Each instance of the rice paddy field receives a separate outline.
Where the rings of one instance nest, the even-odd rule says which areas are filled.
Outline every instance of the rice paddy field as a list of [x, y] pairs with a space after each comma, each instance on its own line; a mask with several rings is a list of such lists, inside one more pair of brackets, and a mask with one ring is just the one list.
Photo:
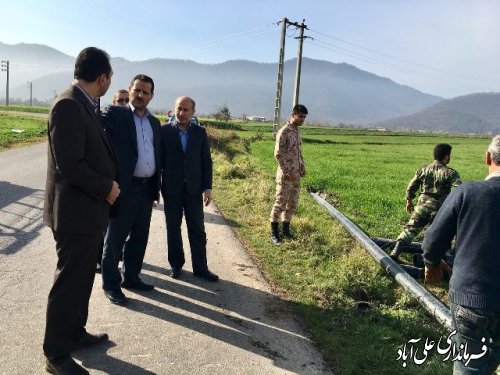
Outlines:
[[[398, 235], [402, 224], [409, 218], [405, 211], [405, 191], [408, 183], [413, 176], [417, 168], [433, 161], [433, 149], [436, 143], [449, 143], [453, 146], [451, 162], [449, 166], [457, 170], [464, 181], [483, 179], [487, 174], [487, 167], [484, 162], [484, 154], [491, 138], [445, 135], [430, 135], [370, 132], [366, 131], [348, 131], [343, 129], [326, 131], [322, 128], [305, 128], [303, 134], [303, 153], [308, 173], [302, 184], [330, 194], [328, 200], [371, 236], [379, 237], [394, 238]], [[273, 157], [274, 141], [269, 135], [260, 141], [251, 143], [250, 151], [271, 174], [275, 171], [276, 165]]]

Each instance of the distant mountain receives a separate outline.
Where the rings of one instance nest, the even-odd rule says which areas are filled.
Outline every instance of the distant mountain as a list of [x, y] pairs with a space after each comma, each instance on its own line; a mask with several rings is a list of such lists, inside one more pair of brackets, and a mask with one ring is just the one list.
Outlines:
[[444, 100], [430, 107], [411, 115], [401, 117], [386, 121], [380, 122], [378, 126], [386, 127], [392, 129], [408, 129], [445, 132], [460, 133], [493, 134], [500, 134], [500, 93], [477, 93], [458, 97], [448, 100]]
[[[74, 67], [75, 58], [61, 52], [48, 46], [36, 44], [27, 44], [23, 43], [14, 45], [5, 44], [0, 42], [0, 60], [9, 60], [10, 68], [10, 86], [12, 89], [19, 85], [23, 85], [23, 96], [26, 97], [27, 90], [26, 87], [26, 82], [31, 81], [51, 73], [64, 71], [71, 72]], [[0, 82], [5, 83], [5, 71], [0, 76]], [[0, 97], [4, 98], [5, 94], [3, 91], [4, 84], [3, 83]], [[50, 97], [48, 91], [45, 97]]]
[[[277, 64], [237, 60], [216, 64], [202, 64], [187, 60], [161, 59], [152, 59], [144, 61], [128, 61], [122, 58], [112, 58], [114, 73], [113, 82], [109, 92], [102, 100], [103, 104], [110, 103], [113, 92], [121, 88], [127, 88], [132, 77], [140, 72], [149, 75], [155, 80], [155, 95], [150, 105], [152, 109], [163, 110], [171, 109], [175, 98], [180, 95], [189, 95], [196, 99], [198, 114], [209, 114], [215, 112], [219, 106], [226, 104], [233, 115], [260, 115], [272, 119], [275, 104]], [[389, 79], [378, 76], [344, 63], [340, 64], [305, 58], [302, 63], [300, 102], [307, 106], [310, 114], [307, 120], [323, 123], [367, 124], [413, 113], [437, 103], [442, 98], [423, 93], [407, 86], [397, 84]], [[9, 45], [0, 43], [0, 59], [11, 61], [11, 83], [10, 98], [29, 98], [26, 81], [33, 81], [33, 96], [40, 99], [47, 99], [66, 88], [72, 78], [74, 58], [46, 46], [30, 44]], [[294, 85], [296, 58], [285, 62], [282, 105], [282, 119], [287, 118], [291, 109]], [[0, 101], [4, 98], [3, 88], [5, 75], [0, 75]]]

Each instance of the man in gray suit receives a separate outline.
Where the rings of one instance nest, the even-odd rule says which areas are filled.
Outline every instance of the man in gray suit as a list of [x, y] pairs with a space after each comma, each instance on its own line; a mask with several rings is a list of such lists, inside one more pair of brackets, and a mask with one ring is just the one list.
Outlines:
[[161, 127], [162, 155], [162, 184], [161, 188], [164, 204], [167, 228], [168, 260], [171, 266], [171, 277], [179, 278], [185, 261], [181, 233], [181, 224], [183, 215], [185, 215], [191, 252], [193, 275], [212, 282], [218, 281], [218, 276], [209, 271], [207, 264], [206, 249], [206, 236], [204, 222], [203, 202], [206, 206], [212, 201], [212, 163], [206, 130], [202, 127], [191, 122], [195, 109], [195, 103], [193, 99], [183, 95], [175, 101], [175, 119]]
[[[104, 293], [111, 302], [120, 305], [125, 305], [128, 301], [120, 287], [145, 291], [153, 289], [153, 285], [143, 282], [139, 277], [142, 267], [148, 239], [151, 216], [154, 202], [159, 200], [160, 182], [160, 121], [150, 113], [147, 107], [154, 94], [154, 81], [143, 73], [132, 78], [129, 88], [130, 102], [125, 106], [109, 106], [102, 112], [103, 124], [110, 137], [118, 157], [119, 167], [119, 181], [121, 190], [119, 214], [111, 218], [107, 229], [101, 266]], [[122, 276], [118, 270], [118, 264], [123, 255]]]
[[85, 326], [87, 321], [89, 301], [95, 275], [96, 257], [102, 245], [103, 232], [107, 225], [110, 208], [118, 197], [120, 190], [116, 180], [117, 166], [113, 149], [103, 130], [97, 112], [98, 98], [106, 93], [111, 83], [112, 70], [108, 53], [94, 47], [88, 47], [80, 52], [76, 60], [73, 85], [55, 99], [49, 115], [48, 126], [48, 139], [49, 143], [47, 175], [45, 192], [44, 223], [52, 229], [58, 258], [54, 281], [48, 299], [45, 336], [43, 348], [46, 359], [46, 370], [53, 374], [89, 374], [86, 370], [74, 361], [69, 354], [74, 350], [101, 343], [108, 339], [107, 334], [93, 335], [86, 332]]

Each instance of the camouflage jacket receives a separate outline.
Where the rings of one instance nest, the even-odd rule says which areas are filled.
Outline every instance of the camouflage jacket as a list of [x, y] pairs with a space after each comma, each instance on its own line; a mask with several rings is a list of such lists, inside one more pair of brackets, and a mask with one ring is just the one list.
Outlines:
[[423, 166], [416, 171], [415, 175], [408, 185], [406, 193], [406, 199], [410, 201], [414, 199], [418, 190], [421, 190], [420, 194], [442, 201], [449, 195], [452, 187], [455, 187], [462, 183], [461, 179], [457, 171], [438, 161], [435, 161], [430, 164]]
[[275, 150], [274, 155], [279, 165], [277, 172], [277, 180], [281, 179], [283, 175], [288, 175], [291, 171], [299, 177], [305, 176], [305, 167], [301, 149], [301, 136], [297, 126], [288, 123], [278, 131], [276, 138]]

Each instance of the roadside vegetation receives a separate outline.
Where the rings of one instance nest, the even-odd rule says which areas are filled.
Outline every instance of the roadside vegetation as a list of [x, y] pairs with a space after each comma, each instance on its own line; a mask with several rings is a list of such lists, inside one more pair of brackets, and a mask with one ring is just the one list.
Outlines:
[[9, 111], [20, 112], [41, 113], [48, 114], [49, 112], [49, 107], [47, 106], [34, 106], [14, 105], [10, 105], [8, 106], [4, 105], [0, 105], [0, 111]]
[[[411, 296], [402, 290], [349, 234], [338, 224], [302, 188], [298, 211], [291, 224], [298, 238], [278, 247], [272, 245], [269, 239], [269, 215], [274, 200], [276, 164], [273, 157], [274, 143], [270, 124], [240, 124], [238, 131], [208, 128], [212, 144], [215, 170], [214, 192], [218, 207], [232, 224], [243, 242], [252, 251], [268, 278], [285, 299], [291, 303], [311, 332], [313, 340], [323, 349], [325, 357], [335, 372], [342, 374], [451, 374], [452, 364], [434, 350], [430, 352], [425, 362], [418, 367], [409, 357], [404, 368], [402, 359], [398, 360], [398, 350], [411, 339], [421, 338], [418, 348], [421, 354], [426, 337], [436, 341], [449, 334], [426, 313]], [[484, 178], [486, 171], [481, 158], [490, 138], [372, 132], [360, 130], [313, 128], [304, 127], [303, 132], [303, 150], [308, 174], [302, 183], [325, 193], [329, 200], [370, 236], [395, 238], [408, 217], [404, 210], [405, 188], [418, 167], [432, 160], [432, 151], [435, 143], [446, 142], [454, 146], [451, 165], [459, 171], [464, 180]], [[442, 298], [446, 293], [447, 284], [430, 290]], [[363, 311], [356, 307], [359, 301], [368, 301], [372, 307]]]
[[47, 130], [46, 119], [43, 118], [4, 112], [5, 113], [0, 113], [0, 150], [6, 148], [21, 144], [40, 141], [46, 139]]

